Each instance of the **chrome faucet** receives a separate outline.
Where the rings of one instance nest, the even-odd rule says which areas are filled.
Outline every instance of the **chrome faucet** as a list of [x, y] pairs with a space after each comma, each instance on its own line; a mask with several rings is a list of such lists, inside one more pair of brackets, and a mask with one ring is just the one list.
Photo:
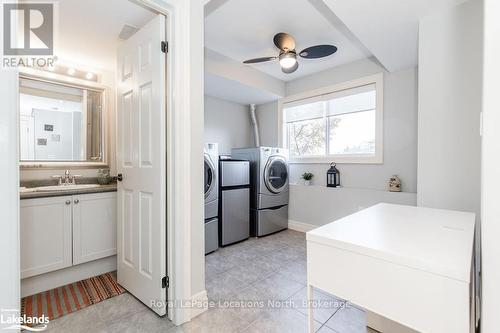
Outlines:
[[70, 183], [70, 170], [65, 170], [64, 177], [64, 183], [65, 185], [69, 185]]
[[76, 178], [82, 177], [79, 175], [70, 175], [70, 170], [65, 170], [64, 177], [64, 182], [63, 180], [63, 176], [57, 175], [52, 176], [52, 178], [54, 178], [58, 179], [58, 185], [76, 185]]

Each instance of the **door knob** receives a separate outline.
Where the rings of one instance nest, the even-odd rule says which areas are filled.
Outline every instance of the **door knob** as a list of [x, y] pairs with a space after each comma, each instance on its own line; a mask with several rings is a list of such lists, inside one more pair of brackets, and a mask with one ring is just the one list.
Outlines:
[[117, 180], [120, 181], [124, 180], [123, 179], [123, 176], [120, 172], [117, 176]]

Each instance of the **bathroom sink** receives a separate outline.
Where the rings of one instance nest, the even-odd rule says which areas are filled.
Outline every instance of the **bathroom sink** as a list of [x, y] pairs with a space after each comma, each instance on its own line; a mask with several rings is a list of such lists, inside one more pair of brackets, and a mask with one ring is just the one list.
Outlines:
[[37, 192], [58, 191], [76, 190], [94, 188], [100, 187], [100, 185], [98, 184], [77, 184], [75, 185], [66, 185], [48, 186], [44, 186], [35, 188], [33, 189]]

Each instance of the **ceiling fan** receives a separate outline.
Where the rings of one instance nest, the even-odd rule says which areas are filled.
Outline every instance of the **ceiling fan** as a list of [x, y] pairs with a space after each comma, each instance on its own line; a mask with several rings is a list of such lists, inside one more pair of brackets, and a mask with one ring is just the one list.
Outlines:
[[251, 64], [275, 60], [279, 60], [282, 71], [287, 74], [293, 73], [297, 70], [299, 65], [297, 60], [297, 56], [308, 59], [315, 59], [329, 56], [333, 54], [337, 51], [337, 47], [333, 45], [319, 45], [308, 47], [297, 54], [295, 47], [295, 41], [293, 37], [286, 33], [279, 33], [274, 36], [273, 40], [275, 45], [280, 51], [279, 56], [250, 59], [243, 62], [245, 64]]

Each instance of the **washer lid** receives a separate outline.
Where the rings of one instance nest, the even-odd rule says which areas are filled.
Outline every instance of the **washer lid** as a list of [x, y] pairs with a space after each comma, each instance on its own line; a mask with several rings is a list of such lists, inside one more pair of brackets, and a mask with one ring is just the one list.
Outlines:
[[271, 156], [268, 161], [264, 170], [264, 180], [265, 184], [269, 191], [276, 194], [280, 193], [288, 188], [288, 169], [286, 161], [284, 157], [280, 156]]
[[207, 198], [208, 197], [215, 186], [216, 182], [216, 173], [215, 166], [212, 161], [209, 155], [205, 153], [204, 158], [204, 190], [205, 198]]

